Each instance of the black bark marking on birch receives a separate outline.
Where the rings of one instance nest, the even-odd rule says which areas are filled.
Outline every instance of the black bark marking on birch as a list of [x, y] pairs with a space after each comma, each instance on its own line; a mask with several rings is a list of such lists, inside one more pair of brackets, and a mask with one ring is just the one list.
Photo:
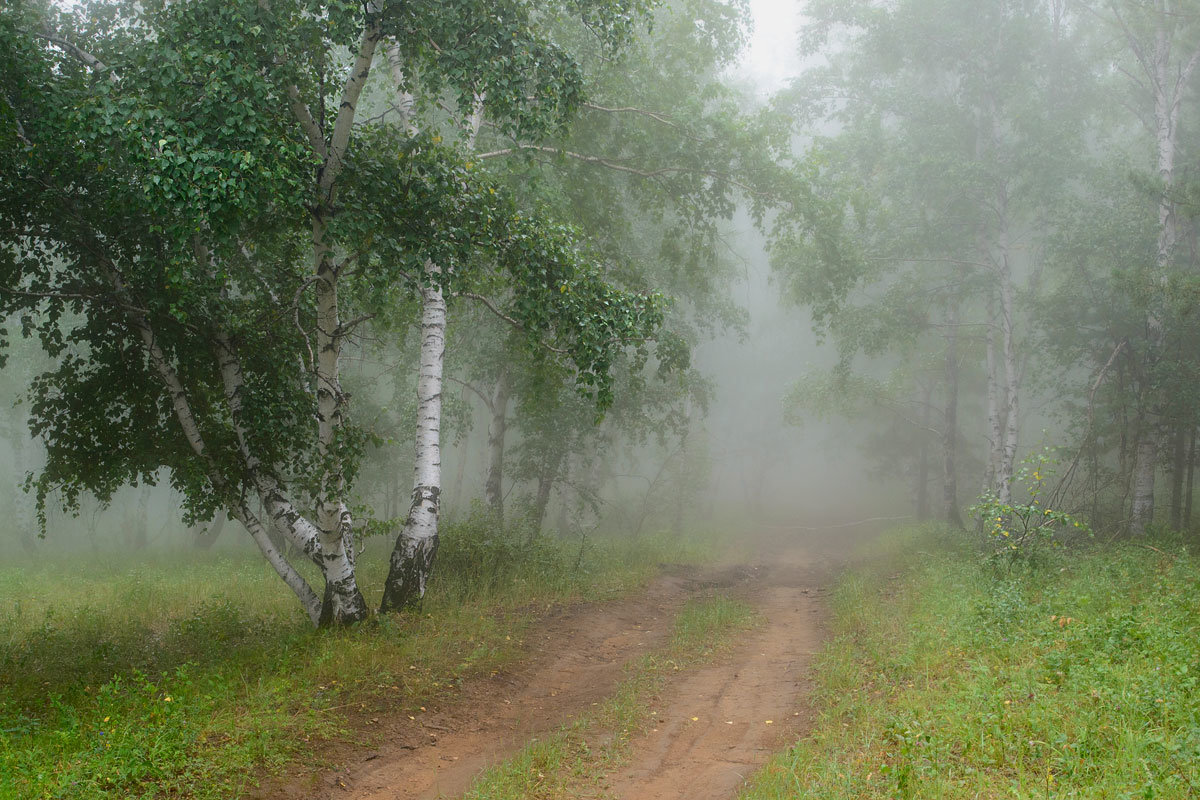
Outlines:
[[394, 549], [391, 555], [388, 575], [379, 613], [392, 613], [418, 607], [423, 598], [426, 584], [431, 573], [440, 538], [435, 534], [429, 538], [415, 542], [411, 545], [411, 553], [406, 556], [407, 547]]
[[[326, 581], [318, 626], [322, 628], [350, 624], [364, 620], [370, 615], [364, 599], [355, 584], [355, 578], [352, 574], [338, 581]], [[343, 609], [340, 619], [334, 616], [335, 599], [340, 599]]]

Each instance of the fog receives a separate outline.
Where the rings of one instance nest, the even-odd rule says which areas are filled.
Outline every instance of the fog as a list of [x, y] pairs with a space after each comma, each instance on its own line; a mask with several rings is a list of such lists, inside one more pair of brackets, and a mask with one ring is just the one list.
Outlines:
[[[869, 3], [881, 16], [864, 26], [853, 2], [784, 3], [756, 0], [746, 7], [704, 2], [668, 2], [636, 36], [627, 62], [609, 61], [571, 27], [548, 34], [577, 51], [595, 97], [570, 123], [554, 119], [527, 142], [509, 142], [534, 121], [477, 89], [474, 127], [449, 82], [426, 104], [402, 71], [367, 82], [361, 104], [388, 136], [388, 114], [411, 105], [407, 136], [424, 125], [457, 144], [464, 175], [486, 162], [489, 196], [511, 195], [525, 214], [559, 213], [599, 259], [555, 280], [563, 298], [587, 280], [604, 279], [627, 316], [613, 316], [591, 352], [552, 296], [516, 302], [538, 278], [497, 271], [444, 286], [449, 302], [440, 439], [443, 459], [434, 498], [451, 525], [490, 509], [525, 519], [551, 536], [640, 534], [647, 531], [805, 529], [876, 519], [941, 518], [968, 524], [978, 497], [1013, 505], [1045, 474], [1055, 500], [1113, 529], [1189, 523], [1195, 435], [1194, 188], [1194, 21], [1121, 5], [1085, 12], [1059, 3]], [[420, 278], [402, 270], [346, 289], [372, 324], [332, 337], [345, 363], [321, 366], [313, 350], [325, 306], [300, 307], [311, 281], [267, 286], [268, 306], [296, 295], [290, 355], [311, 376], [289, 379], [319, 400], [321, 382], [340, 374], [355, 434], [343, 467], [317, 466], [336, 447], [337, 424], [306, 454], [293, 419], [271, 480], [188, 475], [187, 454], [167, 450], [169, 413], [148, 442], [128, 419], [153, 413], [132, 395], [113, 422], [112, 465], [100, 443], [105, 425], [80, 435], [81, 404], [112, 400], [85, 380], [124, 381], [121, 363], [162, 366], [122, 338], [115, 361], [103, 334], [83, 333], [59, 350], [54, 337], [89, 318], [86, 305], [47, 306], [27, 301], [71, 269], [32, 257], [11, 272], [7, 364], [0, 378], [5, 413], [0, 478], [5, 554], [208, 549], [205, 532], [230, 515], [227, 479], [253, 486], [253, 509], [270, 506], [274, 486], [292, 482], [307, 509], [336, 486], [364, 547], [383, 551], [408, 514], [414, 467], [413, 429], [429, 417], [418, 385], [430, 305]], [[215, 539], [218, 549], [253, 549], [239, 522], [230, 520]], [[1159, 55], [1171, 70], [1149, 74], [1143, 44], [1171, 42]], [[43, 525], [25, 476], [46, 490]], [[77, 372], [36, 385], [35, 376], [65, 364]], [[512, 237], [482, 245], [500, 265]], [[388, 228], [387, 214], [346, 236]], [[41, 246], [56, 259], [73, 252], [69, 244]], [[398, 297], [382, 312], [378, 295], [390, 286]], [[654, 291], [674, 300], [642, 308]], [[237, 417], [243, 400], [213, 420]], [[171, 392], [151, 401], [164, 414]], [[22, 326], [51, 344], [16, 335]], [[351, 237], [329, 251], [351, 253]], [[241, 285], [223, 299], [257, 292]]]

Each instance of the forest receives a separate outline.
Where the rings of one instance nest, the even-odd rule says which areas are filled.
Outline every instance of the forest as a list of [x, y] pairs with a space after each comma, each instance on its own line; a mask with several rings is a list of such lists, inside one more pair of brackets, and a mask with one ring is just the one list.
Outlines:
[[1187, 0], [7, 0], [0, 8], [0, 513], [0, 798], [652, 798], [1195, 797], [1200, 780], [1200, 581], [1194, 501], [1200, 390], [1200, 3]]

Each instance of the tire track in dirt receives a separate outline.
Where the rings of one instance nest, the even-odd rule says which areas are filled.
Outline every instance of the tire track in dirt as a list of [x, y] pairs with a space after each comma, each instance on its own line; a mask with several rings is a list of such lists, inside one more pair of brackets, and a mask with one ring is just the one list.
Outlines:
[[400, 714], [383, 718], [377, 731], [385, 743], [374, 752], [350, 751], [337, 770], [254, 794], [262, 800], [430, 800], [459, 797], [483, 770], [510, 757], [533, 739], [582, 715], [611, 694], [624, 676], [625, 664], [666, 644], [678, 611], [689, 598], [719, 589], [754, 605], [763, 622], [715, 662], [676, 675], [653, 705], [658, 723], [631, 742], [626, 766], [601, 780], [601, 798], [627, 800], [732, 798], [743, 781], [773, 753], [794, 742], [806, 724], [809, 667], [823, 636], [824, 608], [820, 596], [840, 558], [828, 558], [829, 543], [801, 546], [790, 537], [767, 548], [754, 567], [746, 564], [702, 571], [681, 570], [658, 577], [647, 589], [623, 601], [575, 606], [543, 619], [526, 636], [532, 656], [523, 665], [491, 677], [470, 681], [446, 708], [421, 715], [415, 722]]
[[325, 775], [316, 786], [281, 786], [261, 797], [324, 800], [424, 800], [461, 795], [480, 772], [517, 752], [532, 738], [567, 723], [607, 697], [623, 677], [624, 664], [663, 645], [669, 638], [676, 614], [688, 598], [713, 585], [737, 583], [745, 571], [737, 567], [694, 577], [695, 570], [680, 570], [655, 579], [647, 589], [619, 602], [580, 605], [539, 621], [526, 636], [533, 657], [526, 664], [494, 676], [470, 681], [447, 708], [423, 715], [415, 722], [403, 717], [383, 721], [383, 745], [375, 752], [358, 754], [353, 762]]
[[741, 784], [773, 754], [796, 740], [808, 720], [802, 701], [809, 692], [810, 665], [823, 637], [824, 608], [819, 596], [826, 572], [818, 558], [792, 550], [782, 555], [782, 560], [759, 568], [743, 594], [759, 612], [763, 623], [721, 660], [681, 676], [664, 691], [655, 708], [657, 724], [631, 743], [629, 764], [607, 778], [605, 795], [622, 800], [724, 800], [734, 797]]

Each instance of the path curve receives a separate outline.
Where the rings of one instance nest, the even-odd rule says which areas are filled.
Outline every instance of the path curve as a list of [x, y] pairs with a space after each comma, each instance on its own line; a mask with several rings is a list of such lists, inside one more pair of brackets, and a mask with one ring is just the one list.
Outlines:
[[712, 664], [683, 672], [672, 680], [653, 706], [660, 723], [633, 740], [625, 766], [602, 781], [602, 797], [624, 800], [724, 800], [733, 798], [742, 782], [772, 754], [794, 741], [806, 726], [811, 661], [823, 637], [825, 613], [821, 597], [840, 558], [830, 556], [829, 543], [802, 545], [790, 536], [767, 547], [755, 562], [702, 571], [680, 570], [658, 577], [646, 590], [619, 602], [579, 605], [539, 622], [529, 661], [513, 670], [468, 682], [452, 704], [411, 721], [400, 716], [381, 725], [386, 743], [375, 751], [354, 753], [341, 767], [312, 781], [276, 787], [256, 797], [319, 800], [430, 800], [459, 797], [483, 770], [512, 756], [531, 739], [559, 727], [591, 709], [614, 691], [628, 662], [667, 643], [676, 613], [689, 598], [718, 589], [751, 603], [763, 622]]

